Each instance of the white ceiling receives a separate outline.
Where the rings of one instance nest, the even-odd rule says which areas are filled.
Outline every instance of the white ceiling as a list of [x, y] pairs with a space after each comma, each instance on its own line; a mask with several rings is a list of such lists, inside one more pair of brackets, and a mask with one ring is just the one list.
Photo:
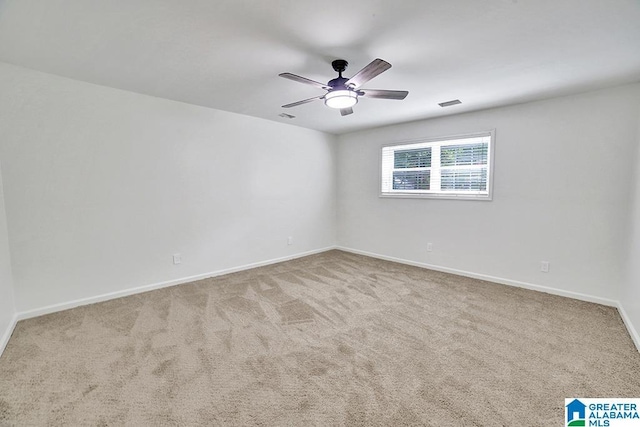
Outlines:
[[[640, 0], [357, 0], [339, 1], [281, 0], [0, 0], [0, 61], [107, 86], [336, 133], [543, 98], [622, 83], [640, 81]], [[343, 117], [320, 101], [285, 110], [280, 105], [323, 94], [322, 90], [278, 77], [280, 72], [289, 72], [324, 82], [337, 76], [329, 63], [339, 57], [351, 62], [345, 76], [351, 76], [376, 57], [389, 61], [394, 67], [363, 86], [367, 88], [409, 90], [409, 96], [403, 101], [364, 98], [354, 108], [355, 114]], [[443, 109], [436, 104], [458, 98], [463, 104]], [[281, 111], [297, 116], [293, 119], [279, 118]]]

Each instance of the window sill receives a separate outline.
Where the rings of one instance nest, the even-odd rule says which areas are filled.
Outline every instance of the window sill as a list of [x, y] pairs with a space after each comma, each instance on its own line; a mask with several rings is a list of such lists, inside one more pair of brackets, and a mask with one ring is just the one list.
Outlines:
[[458, 195], [454, 194], [422, 194], [400, 193], [380, 193], [379, 196], [381, 198], [398, 198], [421, 199], [434, 199], [457, 200], [491, 201], [492, 201], [492, 195], [468, 195], [462, 194]]

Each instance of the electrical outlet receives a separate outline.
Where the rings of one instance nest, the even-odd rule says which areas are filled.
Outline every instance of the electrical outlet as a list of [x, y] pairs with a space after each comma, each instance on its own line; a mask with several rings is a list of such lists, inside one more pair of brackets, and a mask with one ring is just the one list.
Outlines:
[[541, 265], [540, 270], [541, 272], [548, 273], [549, 271], [550, 263], [547, 261], [541, 261]]
[[181, 264], [181, 254], [174, 254], [173, 257], [173, 264], [176, 265]]
[[287, 239], [287, 245], [292, 245], [293, 243], [293, 237], [291, 236], [290, 235]]
[[428, 252], [432, 252], [433, 251], [433, 247], [432, 243], [428, 242], [430, 243], [427, 243], [427, 247], [426, 249]]

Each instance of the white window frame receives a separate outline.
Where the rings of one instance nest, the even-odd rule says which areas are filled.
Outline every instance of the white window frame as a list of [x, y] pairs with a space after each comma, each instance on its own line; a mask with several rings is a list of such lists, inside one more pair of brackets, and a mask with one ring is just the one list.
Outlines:
[[[388, 198], [423, 198], [491, 201], [493, 196], [494, 157], [495, 147], [495, 128], [489, 131], [425, 139], [411, 140], [382, 145], [380, 149], [379, 172], [379, 197]], [[449, 145], [457, 145], [470, 142], [464, 139], [489, 137], [487, 160], [487, 190], [482, 192], [470, 191], [440, 191], [441, 169], [467, 169], [474, 168], [474, 166], [447, 166], [440, 168], [440, 148]], [[431, 146], [431, 167], [425, 168], [412, 168], [402, 169], [407, 171], [422, 170], [431, 170], [430, 181], [430, 190], [394, 190], [390, 187], [392, 180], [393, 168], [388, 169], [391, 176], [385, 176], [384, 165], [385, 157], [384, 152], [391, 148], [395, 150], [400, 149], [404, 150], [425, 148]], [[388, 156], [386, 161], [390, 161]]]

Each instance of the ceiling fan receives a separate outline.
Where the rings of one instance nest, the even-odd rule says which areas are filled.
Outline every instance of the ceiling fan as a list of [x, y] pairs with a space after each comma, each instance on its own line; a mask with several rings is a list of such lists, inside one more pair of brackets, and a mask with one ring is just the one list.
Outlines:
[[348, 65], [348, 61], [341, 59], [337, 59], [332, 62], [333, 69], [338, 73], [338, 77], [331, 80], [326, 84], [321, 83], [304, 77], [289, 73], [282, 73], [278, 76], [302, 83], [311, 85], [327, 91], [324, 95], [319, 96], [284, 105], [283, 108], [290, 108], [311, 102], [317, 100], [324, 100], [325, 105], [331, 108], [340, 109], [341, 115], [344, 116], [354, 113], [352, 108], [358, 101], [358, 97], [363, 96], [371, 98], [402, 100], [408, 95], [408, 91], [367, 89], [359, 89], [362, 85], [390, 68], [391, 64], [379, 58], [374, 60], [352, 77], [348, 78], [342, 76]]

